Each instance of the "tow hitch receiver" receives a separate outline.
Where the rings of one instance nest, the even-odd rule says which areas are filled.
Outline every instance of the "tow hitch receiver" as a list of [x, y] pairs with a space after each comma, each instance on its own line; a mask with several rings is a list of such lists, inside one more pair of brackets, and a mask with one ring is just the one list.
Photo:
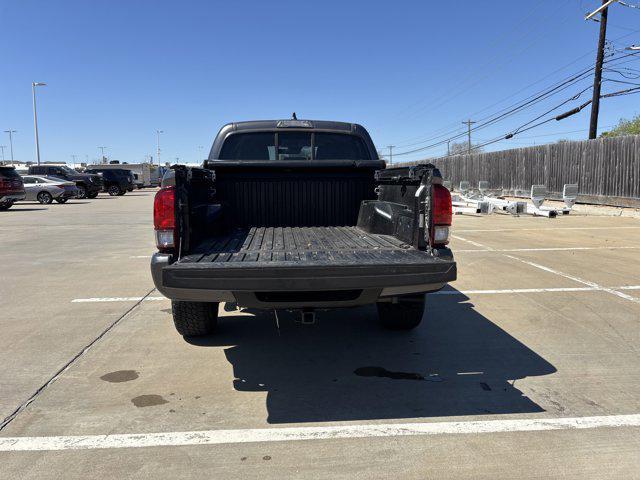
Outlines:
[[310, 309], [303, 309], [301, 312], [300, 323], [304, 325], [312, 325], [316, 323], [316, 315], [314, 310]]

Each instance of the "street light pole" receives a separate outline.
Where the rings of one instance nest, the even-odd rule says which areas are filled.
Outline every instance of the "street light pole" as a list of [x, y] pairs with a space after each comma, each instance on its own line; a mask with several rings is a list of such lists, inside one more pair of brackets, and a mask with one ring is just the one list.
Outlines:
[[36, 96], [36, 86], [46, 86], [46, 83], [40, 82], [32, 82], [32, 91], [33, 105], [34, 121], [35, 139], [36, 149], [37, 165], [40, 165], [40, 149], [39, 144], [38, 125], [37, 119]]
[[104, 150], [108, 147], [102, 146], [97, 147], [101, 150], [102, 157], [101, 158], [101, 163], [106, 163], [106, 158], [104, 154]]
[[160, 169], [161, 165], [161, 160], [160, 156], [161, 152], [160, 145], [160, 134], [164, 133], [164, 131], [156, 129], [157, 137], [157, 152], [158, 166]]
[[3, 164], [5, 160], [4, 152], [4, 149], [7, 147], [4, 145], [0, 145], [0, 149], [2, 153], [2, 160]]
[[10, 129], [3, 132], [8, 133], [10, 142], [10, 149], [11, 161], [12, 167], [14, 164], [14, 158], [13, 149], [12, 138], [12, 134], [17, 132], [16, 130], [12, 130]]

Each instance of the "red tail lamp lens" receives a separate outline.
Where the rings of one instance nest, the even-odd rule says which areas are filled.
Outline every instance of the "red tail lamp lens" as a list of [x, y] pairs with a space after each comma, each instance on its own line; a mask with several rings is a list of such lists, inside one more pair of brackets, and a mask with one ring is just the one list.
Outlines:
[[175, 247], [175, 187], [172, 186], [163, 188], [157, 192], [154, 201], [154, 224], [156, 239], [156, 243], [159, 250], [163, 251]]

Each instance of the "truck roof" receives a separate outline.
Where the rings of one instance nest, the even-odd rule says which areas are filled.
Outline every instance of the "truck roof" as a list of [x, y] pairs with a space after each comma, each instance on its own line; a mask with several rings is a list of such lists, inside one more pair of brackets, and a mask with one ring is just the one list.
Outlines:
[[245, 121], [229, 123], [223, 126], [218, 133], [211, 148], [208, 159], [213, 160], [218, 159], [223, 144], [227, 137], [236, 133], [242, 133], [264, 131], [324, 131], [348, 134], [359, 136], [364, 141], [371, 153], [371, 159], [378, 159], [377, 151], [366, 129], [361, 125], [354, 123], [335, 121], [300, 119], [282, 119], [280, 120], [263, 120]]

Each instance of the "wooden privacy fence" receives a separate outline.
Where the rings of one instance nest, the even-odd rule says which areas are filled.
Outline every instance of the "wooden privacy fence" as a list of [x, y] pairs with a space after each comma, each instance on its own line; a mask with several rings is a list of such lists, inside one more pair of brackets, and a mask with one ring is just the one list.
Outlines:
[[433, 159], [406, 163], [412, 165], [429, 162], [434, 163], [440, 170], [445, 180], [450, 180], [455, 188], [462, 180], [470, 181], [473, 187], [477, 187], [478, 181], [489, 181], [491, 189], [501, 189], [517, 194], [528, 194], [532, 184], [545, 184], [552, 198], [560, 198], [565, 183], [577, 183], [579, 187], [578, 201], [619, 206], [640, 206], [640, 134], [583, 141], [565, 141], [539, 146], [492, 152]]

